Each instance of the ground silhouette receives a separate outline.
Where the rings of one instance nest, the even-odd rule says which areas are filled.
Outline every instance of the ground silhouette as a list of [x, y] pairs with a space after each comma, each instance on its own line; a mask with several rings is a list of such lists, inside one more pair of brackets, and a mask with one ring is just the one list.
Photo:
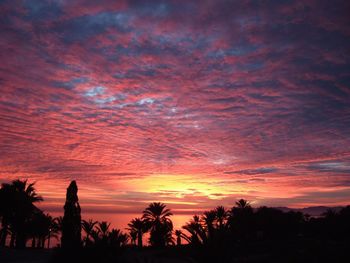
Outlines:
[[[108, 221], [81, 220], [77, 183], [73, 180], [67, 189], [67, 194], [63, 217], [54, 218], [37, 208], [34, 204], [44, 199], [35, 191], [34, 184], [23, 180], [16, 180], [10, 183], [3, 183], [0, 189], [0, 217], [1, 221], [0, 240], [0, 262], [27, 262], [29, 258], [34, 262], [139, 262], [301, 262], [350, 262], [350, 205], [334, 211], [330, 209], [320, 216], [315, 217], [296, 211], [285, 211], [264, 206], [255, 208], [246, 200], [240, 199], [231, 207], [218, 206], [199, 215], [195, 215], [179, 229], [173, 229], [171, 218], [173, 213], [165, 204], [157, 202], [149, 204], [140, 216], [131, 220], [127, 229], [130, 233], [125, 233], [119, 229], [112, 229]], [[50, 240], [54, 238], [58, 239], [61, 235], [62, 245], [48, 251]], [[147, 231], [149, 235], [148, 243], [142, 240]], [[22, 250], [26, 247], [31, 247], [31, 249]]]

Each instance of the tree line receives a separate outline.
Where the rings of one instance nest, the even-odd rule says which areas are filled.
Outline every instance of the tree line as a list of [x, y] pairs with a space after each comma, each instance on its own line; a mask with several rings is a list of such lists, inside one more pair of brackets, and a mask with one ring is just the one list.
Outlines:
[[67, 190], [66, 202], [64, 206], [64, 216], [55, 218], [43, 212], [35, 205], [44, 199], [37, 193], [33, 183], [29, 183], [25, 180], [16, 180], [9, 183], [3, 183], [0, 189], [0, 217], [1, 221], [0, 240], [0, 247], [7, 245], [14, 248], [24, 248], [29, 242], [31, 247], [39, 248], [50, 247], [51, 238], [61, 239], [61, 247], [84, 247], [88, 248], [101, 247], [117, 248], [127, 246], [144, 247], [144, 233], [150, 233], [148, 242], [152, 247], [183, 246], [184, 240], [187, 246], [198, 248], [202, 247], [214, 248], [221, 248], [236, 247], [243, 244], [261, 241], [292, 240], [290, 239], [307, 238], [322, 240], [346, 241], [350, 239], [350, 206], [346, 206], [337, 212], [331, 209], [319, 217], [312, 217], [296, 211], [284, 212], [275, 208], [265, 207], [253, 208], [248, 201], [243, 199], [239, 200], [230, 209], [220, 206], [199, 215], [195, 215], [180, 229], [174, 229], [171, 219], [172, 213], [163, 203], [155, 202], [148, 205], [139, 217], [132, 219], [128, 225], [127, 233], [111, 227], [108, 221], [81, 220], [79, 201], [77, 193], [78, 189], [75, 181], [72, 181]]

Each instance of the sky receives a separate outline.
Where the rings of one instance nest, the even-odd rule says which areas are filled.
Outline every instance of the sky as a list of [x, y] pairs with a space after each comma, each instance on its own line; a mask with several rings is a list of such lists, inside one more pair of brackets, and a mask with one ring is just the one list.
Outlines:
[[321, 205], [335, 206], [350, 204], [350, 15], [350, 1], [232, 0], [125, 1], [93, 0], [0, 0], [0, 182], [8, 182], [18, 178], [36, 182], [36, 187], [45, 200], [40, 206], [49, 211], [61, 211], [70, 180], [77, 180], [81, 206], [86, 213], [120, 213], [141, 212], [151, 201], [165, 202], [177, 214], [188, 214], [222, 205], [232, 207], [237, 199], [245, 198], [254, 205], [301, 207]]

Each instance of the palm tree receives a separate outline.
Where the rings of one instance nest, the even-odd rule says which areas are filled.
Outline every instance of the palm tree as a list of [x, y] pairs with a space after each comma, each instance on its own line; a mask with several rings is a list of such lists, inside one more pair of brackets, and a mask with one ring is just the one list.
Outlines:
[[1, 199], [7, 202], [1, 202], [0, 207], [0, 211], [2, 211], [2, 224], [4, 229], [2, 232], [2, 236], [0, 242], [1, 245], [4, 245], [6, 238], [8, 230], [9, 225], [11, 225], [12, 232], [11, 241], [16, 243], [16, 247], [20, 248], [25, 247], [25, 245], [29, 230], [26, 228], [33, 214], [37, 209], [34, 204], [35, 203], [43, 200], [43, 198], [37, 194], [33, 183], [28, 184], [26, 180], [13, 180], [11, 184], [3, 183], [1, 189]]
[[90, 234], [90, 235], [92, 238], [94, 245], [96, 245], [100, 243], [100, 240], [99, 231], [95, 229], [93, 229]]
[[37, 247], [44, 248], [45, 241], [47, 238], [48, 244], [47, 242], [47, 247], [50, 248], [50, 244], [51, 238], [58, 238], [57, 234], [58, 232], [55, 220], [49, 214], [45, 214], [41, 212], [41, 214], [38, 218], [38, 227], [37, 229], [38, 243]]
[[110, 233], [109, 228], [110, 227], [110, 223], [105, 222], [107, 221], [101, 221], [103, 222], [98, 222], [97, 226], [98, 234], [100, 241], [105, 245], [106, 245]]
[[142, 237], [145, 232], [147, 232], [147, 229], [146, 224], [144, 220], [140, 218], [135, 218], [131, 220], [132, 221], [128, 224], [129, 228], [131, 234], [133, 232], [137, 233], [138, 245], [138, 247], [142, 248]]
[[160, 247], [164, 246], [172, 242], [172, 238], [171, 234], [173, 229], [173, 224], [169, 217], [172, 215], [170, 209], [167, 209], [165, 204], [161, 203], [154, 202], [149, 205], [143, 212], [143, 216], [142, 218], [145, 222], [147, 227], [150, 231], [150, 242], [153, 246]]
[[131, 244], [134, 245], [136, 245], [136, 242], [138, 234], [135, 230], [130, 230], [129, 228], [129, 235], [131, 240]]
[[55, 220], [58, 231], [60, 232], [62, 231], [63, 217], [61, 216], [57, 217], [55, 217], [54, 220]]
[[218, 224], [218, 228], [221, 229], [222, 229], [226, 221], [228, 216], [228, 212], [226, 210], [223, 206], [217, 206], [214, 211], [215, 211], [216, 215], [216, 219]]
[[43, 248], [45, 240], [49, 232], [50, 224], [50, 218], [45, 215], [42, 211], [38, 210], [33, 215], [28, 225], [27, 225], [29, 232], [27, 233], [31, 236], [32, 240], [32, 247]]
[[215, 210], [211, 210], [209, 211], [205, 211], [202, 217], [202, 219], [207, 229], [208, 234], [208, 238], [210, 241], [213, 237], [214, 231], [214, 225], [217, 215], [216, 211]]
[[238, 208], [243, 209], [247, 209], [251, 208], [250, 204], [251, 203], [246, 200], [242, 199], [239, 200], [235, 202], [237, 203], [235, 203]]
[[0, 213], [2, 228], [0, 234], [0, 247], [4, 247], [6, 245], [7, 235], [10, 234], [10, 222], [12, 218], [13, 220], [14, 215], [14, 211], [15, 201], [13, 188], [11, 184], [3, 183], [0, 189]]
[[246, 238], [250, 235], [253, 235], [254, 230], [253, 228], [255, 220], [255, 217], [253, 209], [248, 201], [243, 199], [241, 199], [235, 202], [236, 206], [232, 207], [229, 213], [228, 226], [228, 227], [233, 235], [234, 234], [237, 238], [241, 239], [241, 240]]
[[199, 216], [195, 215], [190, 221], [183, 226], [181, 227], [184, 229], [188, 231], [191, 235], [192, 236], [183, 235], [184, 239], [188, 241], [190, 244], [197, 245], [203, 244], [207, 242], [207, 236], [205, 230], [201, 224]]
[[128, 241], [128, 235], [124, 233], [118, 229], [112, 229], [110, 232], [108, 237], [109, 241], [110, 242], [108, 242], [111, 247], [121, 247], [126, 245]]
[[229, 223], [232, 227], [233, 221], [241, 220], [239, 221], [246, 221], [249, 219], [251, 219], [253, 213], [253, 209], [248, 201], [243, 199], [241, 199], [235, 202], [236, 206], [232, 207], [231, 211], [229, 213]]
[[58, 233], [60, 232], [59, 219], [58, 217], [52, 218], [48, 213], [47, 215], [49, 222], [49, 226], [47, 238], [48, 242], [47, 244], [47, 248], [50, 248], [50, 240], [51, 238], [55, 238], [57, 240], [59, 236]]
[[95, 226], [98, 222], [91, 219], [87, 220], [89, 221], [83, 220], [82, 221], [82, 227], [83, 229], [86, 234], [85, 241], [85, 246], [89, 246], [90, 242], [91, 242], [90, 237], [93, 230]]
[[182, 235], [183, 235], [181, 230], [175, 230], [175, 234], [177, 238], [176, 241], [177, 246], [181, 246], [181, 239]]

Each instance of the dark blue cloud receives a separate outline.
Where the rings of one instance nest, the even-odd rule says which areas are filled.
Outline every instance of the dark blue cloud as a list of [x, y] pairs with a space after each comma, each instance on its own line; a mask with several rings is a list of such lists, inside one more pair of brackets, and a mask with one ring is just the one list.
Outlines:
[[322, 172], [332, 173], [336, 174], [340, 173], [349, 174], [350, 176], [350, 162], [346, 161], [336, 160], [332, 160], [334, 161], [317, 162], [311, 163], [307, 165], [306, 166], [305, 168], [313, 171]]
[[120, 12], [101, 12], [101, 13], [90, 15], [85, 15], [78, 17], [73, 18], [69, 20], [63, 22], [57, 23], [53, 29], [58, 33], [62, 35], [63, 40], [67, 43], [86, 41], [90, 38], [100, 35], [107, 31], [109, 29], [115, 30], [119, 33], [125, 33], [130, 31], [130, 27], [129, 23], [131, 18], [128, 14]]
[[263, 174], [274, 173], [278, 172], [278, 169], [273, 167], [262, 167], [264, 168], [250, 169], [234, 171], [226, 171], [225, 174], [234, 174], [251, 175], [256, 175]]
[[89, 81], [89, 79], [85, 77], [81, 77], [79, 78], [74, 78], [69, 81], [53, 81], [52, 85], [53, 87], [62, 88], [68, 90], [73, 90], [76, 86], [78, 84], [85, 83]]
[[44, 22], [48, 20], [54, 20], [60, 17], [64, 12], [62, 8], [64, 8], [60, 5], [60, 1], [55, 1], [35, 0], [26, 0], [22, 1], [24, 7], [27, 11], [26, 18], [32, 21], [37, 22]]

